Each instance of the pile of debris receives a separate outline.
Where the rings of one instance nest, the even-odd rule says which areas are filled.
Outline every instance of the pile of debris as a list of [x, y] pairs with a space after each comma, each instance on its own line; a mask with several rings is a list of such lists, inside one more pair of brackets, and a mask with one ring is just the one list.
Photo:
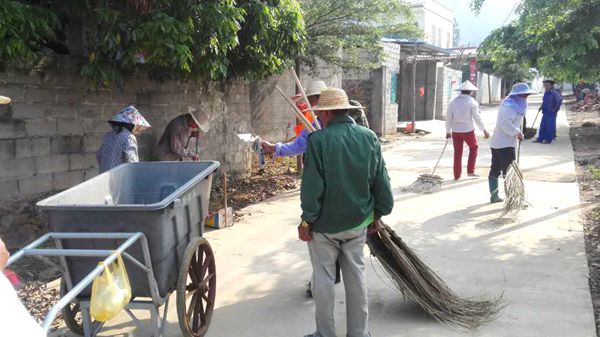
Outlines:
[[[17, 293], [19, 298], [32, 316], [38, 323], [42, 323], [51, 308], [59, 299], [59, 290], [55, 288], [48, 288], [47, 284], [40, 282], [30, 282], [21, 286]], [[52, 325], [50, 330], [52, 331], [58, 328], [62, 321], [62, 316], [58, 314]]]
[[575, 111], [595, 111], [600, 112], [600, 94], [598, 93], [590, 93], [585, 96], [585, 97], [583, 101], [577, 102], [577, 103], [573, 105], [572, 110]]

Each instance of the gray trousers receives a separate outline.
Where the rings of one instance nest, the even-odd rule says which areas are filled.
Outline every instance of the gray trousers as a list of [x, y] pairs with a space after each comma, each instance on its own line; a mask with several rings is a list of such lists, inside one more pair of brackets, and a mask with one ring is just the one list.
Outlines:
[[366, 243], [367, 229], [340, 232], [335, 234], [312, 233], [312, 240], [308, 242], [309, 253], [313, 269], [312, 292], [316, 307], [316, 331], [312, 336], [317, 337], [336, 337], [334, 316], [335, 294], [334, 286], [336, 270], [335, 263], [339, 259], [342, 273], [346, 296], [347, 337], [369, 337], [368, 326], [368, 309], [367, 288], [365, 278], [365, 261], [363, 250]]

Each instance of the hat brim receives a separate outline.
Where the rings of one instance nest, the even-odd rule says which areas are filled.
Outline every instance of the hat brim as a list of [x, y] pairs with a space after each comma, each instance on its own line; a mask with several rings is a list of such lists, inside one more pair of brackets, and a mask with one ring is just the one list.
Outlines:
[[554, 84], [557, 82], [553, 80], [545, 80], [541, 82], [544, 83], [550, 83]]
[[[201, 123], [198, 119], [192, 112], [188, 112], [187, 114], [190, 115], [194, 122], [202, 132], [207, 133], [210, 129], [210, 124], [208, 121], [208, 119], [205, 123]], [[194, 112], [197, 111], [199, 110], [194, 110]]]
[[314, 111], [323, 111], [340, 110], [359, 109], [364, 109], [364, 107], [360, 105], [356, 106], [357, 105], [348, 105], [346, 106], [337, 106], [325, 107], [321, 107], [317, 106], [312, 109]]
[[537, 94], [538, 92], [531, 90], [530, 90], [526, 92], [520, 92], [514, 93], [512, 92], [508, 95], [511, 96], [522, 95], [526, 95]]

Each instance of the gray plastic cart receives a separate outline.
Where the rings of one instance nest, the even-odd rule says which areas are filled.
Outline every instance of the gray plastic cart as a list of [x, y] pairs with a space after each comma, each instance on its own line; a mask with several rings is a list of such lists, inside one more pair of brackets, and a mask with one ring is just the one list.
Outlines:
[[[52, 231], [10, 257], [9, 264], [24, 256], [59, 256], [63, 271], [61, 290], [62, 298], [50, 311], [42, 326], [47, 330], [60, 310], [70, 331], [89, 337], [95, 336], [103, 326], [101, 322], [92, 322], [89, 312], [89, 299], [92, 281], [103, 271], [98, 262], [112, 263], [119, 253], [123, 255], [132, 288], [133, 299], [125, 310], [136, 324], [151, 336], [163, 336], [169, 296], [177, 289], [176, 303], [180, 327], [185, 337], [203, 337], [209, 326], [215, 302], [216, 282], [215, 260], [211, 247], [203, 235], [204, 222], [207, 216], [213, 174], [220, 164], [214, 161], [194, 162], [151, 162], [124, 164], [65, 191], [38, 203]], [[152, 323], [150, 330], [144, 328], [132, 312], [133, 308], [150, 310]], [[43, 249], [37, 248], [49, 242], [54, 243], [56, 249]], [[165, 305], [162, 319], [158, 309]], [[81, 321], [75, 318], [81, 312]]]

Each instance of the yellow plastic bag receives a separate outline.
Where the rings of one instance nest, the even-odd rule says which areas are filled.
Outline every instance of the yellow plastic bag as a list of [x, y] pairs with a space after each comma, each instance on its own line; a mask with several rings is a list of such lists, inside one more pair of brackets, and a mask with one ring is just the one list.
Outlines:
[[104, 272], [97, 277], [92, 284], [92, 291], [90, 305], [90, 313], [93, 319], [104, 322], [114, 317], [128, 304], [131, 299], [131, 288], [126, 270], [121, 256], [119, 255], [116, 261], [107, 266], [102, 262], [98, 264], [104, 266]]

